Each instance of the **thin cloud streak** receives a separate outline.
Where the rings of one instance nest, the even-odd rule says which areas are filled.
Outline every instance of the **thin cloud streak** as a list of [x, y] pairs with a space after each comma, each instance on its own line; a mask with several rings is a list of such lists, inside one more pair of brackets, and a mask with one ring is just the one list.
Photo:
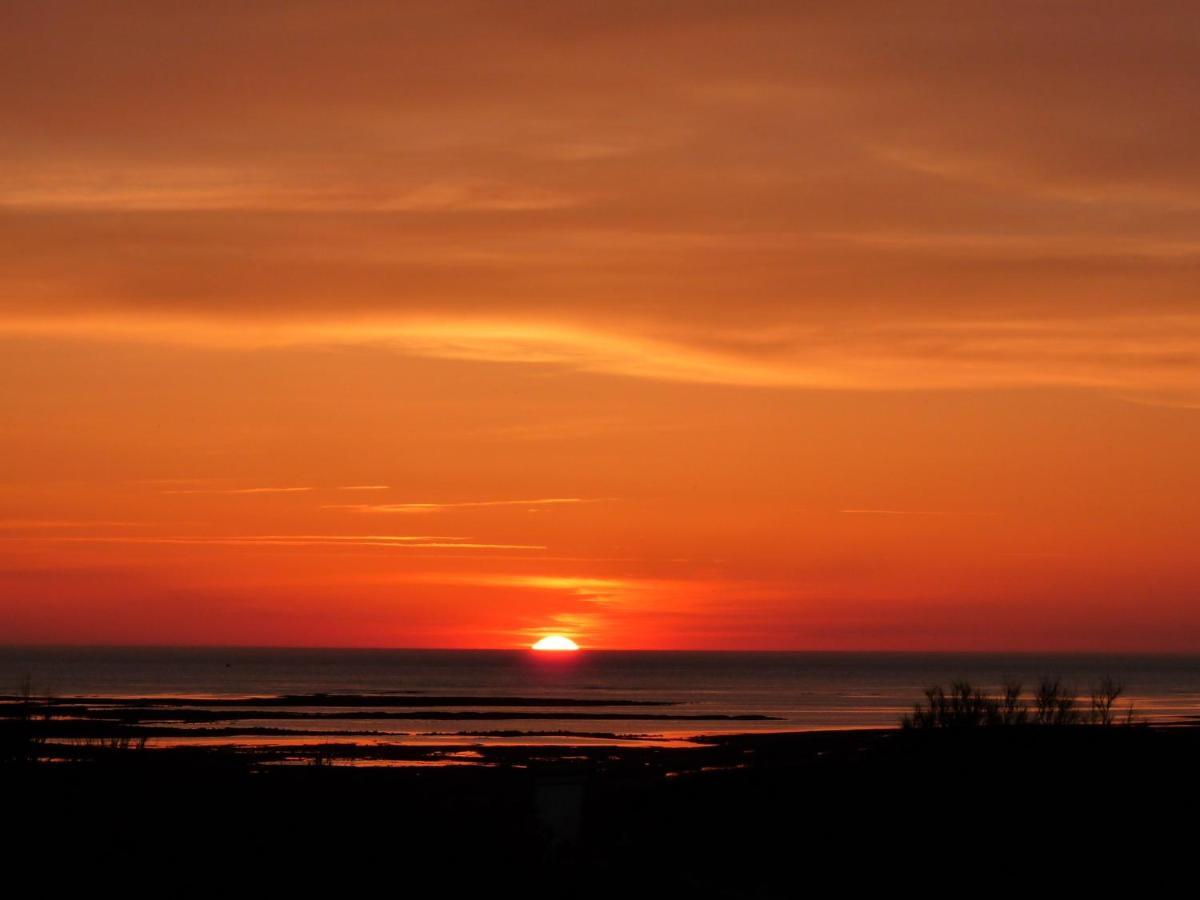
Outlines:
[[322, 506], [323, 509], [338, 509], [366, 513], [378, 513], [423, 514], [458, 509], [522, 506], [527, 507], [566, 505], [601, 502], [601, 499], [567, 498], [545, 498], [544, 499], [516, 500], [474, 501], [441, 503], [358, 504], [335, 504]]
[[851, 327], [781, 325], [728, 333], [716, 347], [709, 331], [648, 336], [638, 331], [551, 322], [452, 318], [399, 321], [392, 319], [239, 321], [210, 317], [184, 319], [111, 316], [32, 318], [19, 316], [0, 319], [0, 336], [44, 337], [206, 347], [216, 349], [309, 349], [337, 345], [387, 348], [408, 355], [438, 359], [561, 367], [571, 371], [674, 382], [768, 388], [883, 391], [1066, 387], [1134, 392], [1178, 392], [1182, 399], [1195, 396], [1200, 378], [1200, 315], [1148, 314], [1069, 319], [876, 321]]
[[931, 517], [987, 517], [995, 515], [994, 513], [982, 512], [966, 512], [939, 510], [913, 510], [857, 508], [859, 509], [845, 509], [838, 511], [844, 515], [881, 516], [908, 516]]
[[179, 489], [165, 490], [160, 493], [170, 495], [206, 494], [229, 495], [260, 494], [299, 493], [312, 491], [313, 487], [254, 487], [250, 488], [224, 489]]
[[131, 521], [111, 520], [49, 520], [27, 519], [8, 519], [0, 521], [0, 530], [43, 529], [68, 529], [106, 527], [149, 527], [155, 523]]
[[272, 535], [223, 537], [105, 537], [99, 536], [79, 537], [1, 538], [10, 541], [30, 540], [39, 542], [166, 545], [302, 547], [327, 546], [380, 547], [398, 549], [473, 549], [500, 550], [546, 550], [545, 545], [476, 542], [468, 538], [429, 536], [410, 536]]
[[459, 575], [448, 574], [423, 576], [413, 580], [426, 581], [431, 583], [489, 587], [508, 587], [565, 592], [581, 600], [594, 603], [607, 604], [615, 602], [632, 592], [646, 589], [647, 585], [633, 580], [590, 577], [566, 576], [489, 574], [481, 575]]

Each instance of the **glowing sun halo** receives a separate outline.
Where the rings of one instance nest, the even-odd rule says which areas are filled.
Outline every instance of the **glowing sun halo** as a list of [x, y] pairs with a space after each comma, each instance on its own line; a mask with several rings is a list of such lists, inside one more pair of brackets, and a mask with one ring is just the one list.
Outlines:
[[537, 651], [575, 651], [579, 650], [578, 645], [571, 639], [561, 635], [550, 635], [540, 639], [532, 645], [531, 649]]

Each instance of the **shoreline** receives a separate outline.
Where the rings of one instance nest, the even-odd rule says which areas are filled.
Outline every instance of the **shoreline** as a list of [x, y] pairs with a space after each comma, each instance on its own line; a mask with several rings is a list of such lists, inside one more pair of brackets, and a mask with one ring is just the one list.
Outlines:
[[1044, 743], [1063, 739], [1089, 741], [1136, 740], [1129, 735], [1190, 735], [1200, 740], [1200, 722], [1170, 724], [1094, 725], [987, 727], [914, 731], [895, 726], [773, 731], [711, 732], [680, 737], [593, 732], [466, 732], [406, 735], [404, 740], [329, 733], [314, 741], [314, 735], [261, 735], [248, 742], [218, 736], [150, 738], [144, 741], [106, 735], [39, 743], [39, 765], [114, 765], [119, 767], [232, 764], [250, 771], [265, 765], [365, 767], [385, 766], [390, 763], [436, 767], [446, 764], [525, 768], [569, 762], [604, 767], [638, 764], [650, 771], [668, 765], [681, 772], [700, 771], [714, 763], [778, 764], [785, 755], [795, 764], [836, 752], [864, 752], [953, 741]]
[[[1018, 725], [952, 729], [862, 729], [710, 735], [688, 746], [478, 745], [459, 741], [435, 746], [336, 744], [241, 749], [232, 746], [156, 748], [91, 744], [82, 755], [34, 764], [0, 764], [0, 782], [12, 820], [21, 823], [13, 859], [74, 860], [90, 873], [131, 857], [172, 866], [221, 890], [253, 871], [278, 882], [343, 879], [398, 862], [400, 878], [448, 879], [458, 896], [512, 886], [528, 895], [554, 897], [793, 897], [798, 878], [874, 878], [889, 883], [919, 860], [938, 858], [938, 872], [997, 858], [1024, 838], [1035, 848], [1048, 841], [1060, 859], [1083, 859], [1098, 839], [1147, 864], [1165, 854], [1190, 854], [1190, 831], [1173, 828], [1171, 813], [1200, 799], [1194, 762], [1200, 755], [1200, 726]], [[1013, 876], [1027, 875], [1025, 862], [1011, 862]], [[295, 867], [263, 866], [298, 859]]]

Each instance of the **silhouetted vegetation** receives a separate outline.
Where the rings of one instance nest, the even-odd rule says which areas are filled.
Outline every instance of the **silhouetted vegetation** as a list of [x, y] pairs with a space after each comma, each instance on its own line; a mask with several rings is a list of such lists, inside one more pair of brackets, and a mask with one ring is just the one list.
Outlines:
[[11, 764], [27, 765], [36, 763], [41, 756], [45, 740], [45, 729], [38, 726], [38, 720], [48, 721], [52, 714], [49, 702], [40, 702], [34, 695], [31, 678], [27, 677], [22, 680], [15, 700], [9, 707], [9, 715], [0, 722], [0, 762]]
[[90, 751], [90, 755], [103, 755], [115, 753], [121, 753], [132, 750], [145, 750], [148, 739], [145, 735], [138, 736], [127, 734], [107, 736], [89, 736], [73, 739], [70, 744], [79, 749]]
[[[1066, 687], [1057, 679], [1042, 679], [1032, 697], [1032, 707], [1022, 698], [1022, 685], [1014, 683], [1005, 684], [998, 693], [992, 694], [964, 680], [954, 681], [948, 689], [938, 684], [926, 690], [924, 703], [915, 705], [912, 713], [903, 717], [902, 724], [905, 729], [952, 728], [1026, 725], [1063, 726], [1087, 723], [1109, 726], [1115, 723], [1114, 706], [1125, 688], [1107, 676], [1091, 690], [1089, 709], [1086, 718], [1079, 705], [1076, 692]], [[1131, 704], [1124, 719], [1128, 725], [1133, 722], [1133, 709]]]
[[1042, 725], [1062, 725], [1077, 724], [1080, 719], [1075, 692], [1064, 687], [1059, 680], [1043, 679], [1034, 696], [1035, 707], [1034, 711], [1035, 721]]
[[[1091, 696], [1089, 720], [1094, 723], [1106, 726], [1112, 725], [1114, 721], [1113, 709], [1117, 700], [1123, 692], [1123, 686], [1115, 682], [1111, 677], [1106, 677], [1097, 686], [1092, 689]], [[1126, 717], [1127, 722], [1132, 720], [1133, 709], [1131, 704]]]
[[[31, 678], [27, 677], [22, 680], [16, 694], [0, 698], [0, 764], [29, 766], [50, 758], [61, 759], [64, 755], [73, 758], [106, 759], [135, 750], [145, 750], [149, 734], [110, 723], [102, 723], [96, 731], [90, 723], [71, 720], [71, 707], [62, 705], [52, 696], [35, 694]], [[55, 720], [55, 714], [67, 712], [67, 717]]]

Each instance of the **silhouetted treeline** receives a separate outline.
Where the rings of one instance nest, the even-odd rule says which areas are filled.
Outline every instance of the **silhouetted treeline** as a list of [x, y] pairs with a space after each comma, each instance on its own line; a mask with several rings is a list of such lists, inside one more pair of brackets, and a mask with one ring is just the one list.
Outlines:
[[[1116, 720], [1116, 702], [1124, 692], [1124, 686], [1107, 677], [1093, 687], [1086, 706], [1081, 704], [1077, 693], [1056, 679], [1042, 679], [1029, 702], [1024, 697], [1022, 684], [1009, 682], [994, 694], [974, 686], [967, 680], [954, 681], [948, 689], [938, 684], [926, 690], [924, 703], [915, 705], [912, 713], [903, 717], [902, 724], [905, 728], [954, 728], [988, 726], [1017, 726], [1026, 725], [1059, 726], [1085, 724], [1112, 725]], [[1124, 722], [1132, 725], [1134, 712], [1131, 704], [1124, 713]]]

